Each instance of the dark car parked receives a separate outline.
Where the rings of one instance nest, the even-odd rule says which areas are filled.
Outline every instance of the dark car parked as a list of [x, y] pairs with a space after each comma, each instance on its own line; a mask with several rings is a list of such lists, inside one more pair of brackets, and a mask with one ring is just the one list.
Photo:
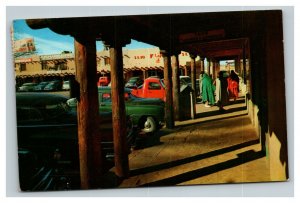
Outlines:
[[45, 87], [46, 87], [49, 82], [40, 82], [38, 85], [34, 86], [34, 91], [43, 91]]
[[[79, 167], [78, 141], [77, 132], [77, 113], [67, 103], [68, 98], [57, 94], [39, 93], [16, 93], [17, 117], [18, 148], [19, 162], [19, 170], [20, 188], [24, 191], [51, 190], [78, 189], [80, 184]], [[112, 166], [109, 159], [113, 156], [113, 143], [112, 116], [111, 112], [100, 112], [101, 120], [99, 124], [101, 133], [101, 143], [105, 162], [107, 167]], [[135, 132], [130, 118], [127, 118], [127, 142], [129, 147], [135, 138]]]
[[141, 77], [131, 77], [125, 85], [126, 88], [136, 88], [143, 84], [144, 81], [141, 79], [139, 78]]
[[58, 91], [62, 90], [62, 81], [56, 80], [52, 81], [50, 81], [44, 88], [45, 91]]
[[[126, 113], [132, 118], [133, 124], [146, 133], [151, 133], [156, 131], [160, 129], [164, 124], [164, 115], [165, 117], [164, 110], [165, 102], [160, 99], [154, 98], [138, 98], [131, 94], [132, 89], [126, 88], [125, 87], [124, 92]], [[111, 87], [98, 87], [99, 104], [100, 112], [104, 112], [111, 111], [112, 107], [111, 94]]]
[[27, 92], [34, 91], [34, 87], [38, 84], [36, 83], [25, 83], [17, 89], [19, 90], [17, 91]]
[[[188, 76], [180, 76], [180, 86], [184, 85], [188, 85], [188, 86], [192, 87], [192, 82], [190, 77]], [[195, 88], [197, 98], [199, 95], [200, 97], [200, 88], [199, 79], [196, 79]]]

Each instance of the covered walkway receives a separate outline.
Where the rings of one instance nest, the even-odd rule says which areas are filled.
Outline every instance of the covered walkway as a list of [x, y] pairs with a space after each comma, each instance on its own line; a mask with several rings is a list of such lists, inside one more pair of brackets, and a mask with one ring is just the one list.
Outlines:
[[[176, 122], [176, 126], [174, 130], [163, 129], [156, 135], [140, 142], [142, 148], [134, 150], [129, 156], [130, 177], [122, 182], [118, 187], [124, 188], [129, 187], [158, 186], [163, 186], [205, 184], [234, 183], [270, 181], [270, 176], [267, 158], [261, 151], [261, 146], [259, 142], [259, 138], [251, 122], [246, 110], [240, 110], [217, 115], [180, 122]], [[245, 105], [242, 103], [233, 105], [236, 107]]]

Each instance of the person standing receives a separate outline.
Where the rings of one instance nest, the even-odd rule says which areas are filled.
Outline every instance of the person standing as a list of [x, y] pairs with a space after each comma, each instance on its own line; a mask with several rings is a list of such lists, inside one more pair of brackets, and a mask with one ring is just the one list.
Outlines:
[[202, 100], [204, 104], [205, 102], [205, 107], [210, 107], [215, 104], [215, 100], [214, 96], [215, 86], [213, 84], [212, 78], [207, 75], [207, 73], [203, 73], [202, 82]]
[[229, 93], [229, 98], [233, 98], [235, 102], [238, 97], [239, 91], [239, 79], [238, 75], [233, 71], [235, 70], [231, 70], [231, 72], [228, 78], [227, 77], [228, 87], [227, 89]]
[[222, 112], [226, 110], [223, 107], [223, 106], [228, 104], [229, 99], [228, 97], [227, 86], [228, 86], [226, 78], [224, 78], [223, 74], [225, 73], [222, 71], [220, 71], [217, 78], [216, 78], [215, 82], [216, 88], [215, 93], [216, 97], [216, 102], [219, 108], [219, 112], [220, 111]]

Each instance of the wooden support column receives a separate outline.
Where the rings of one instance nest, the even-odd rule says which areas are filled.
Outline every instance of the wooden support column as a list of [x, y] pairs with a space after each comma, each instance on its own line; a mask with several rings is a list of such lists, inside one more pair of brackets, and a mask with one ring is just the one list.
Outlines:
[[172, 55], [171, 58], [172, 75], [173, 87], [173, 94], [174, 118], [175, 120], [179, 120], [180, 109], [179, 100], [180, 88], [179, 71], [179, 65], [178, 54], [174, 55]]
[[109, 49], [110, 55], [111, 78], [112, 100], [113, 134], [114, 144], [114, 150], [115, 170], [115, 174], [120, 178], [124, 178], [128, 177], [129, 173], [128, 150], [126, 140], [126, 115], [124, 97], [124, 91], [123, 68], [123, 63], [122, 48], [122, 44], [117, 43]]
[[193, 92], [192, 97], [192, 119], [196, 118], [195, 117], [196, 107], [196, 96], [195, 92], [196, 88], [196, 75], [195, 64], [195, 60], [196, 56], [192, 54], [190, 54], [191, 60], [191, 79]]
[[219, 74], [220, 70], [220, 61], [217, 61], [216, 64], [216, 70], [217, 76]]
[[191, 77], [192, 89], [195, 90], [196, 80], [196, 71], [195, 64], [196, 66], [195, 61], [196, 56], [192, 54], [190, 54], [191, 62]]
[[205, 58], [204, 57], [200, 57], [200, 74], [203, 70], [204, 72], [204, 62]]
[[85, 36], [87, 37], [75, 37], [75, 53], [76, 75], [76, 79], [79, 86], [79, 91], [80, 93], [77, 107], [78, 123], [78, 133], [79, 155], [81, 185], [82, 190], [92, 188], [99, 186], [99, 178], [103, 171], [103, 164], [101, 153], [101, 147], [99, 125], [98, 93], [97, 86], [96, 54], [96, 43], [94, 38]]
[[163, 57], [164, 63], [164, 82], [166, 86], [166, 94], [165, 113], [166, 127], [170, 129], [173, 129], [175, 124], [174, 123], [173, 101], [172, 94], [172, 81], [171, 79], [172, 75], [171, 71], [172, 71], [170, 62], [169, 58], [169, 54], [165, 51], [162, 50], [161, 53]]
[[207, 73], [210, 77], [211, 71], [210, 72], [211, 65], [211, 59], [208, 59], [207, 62]]
[[143, 74], [143, 80], [147, 79], [146, 78], [146, 71], [144, 70], [142, 70]]
[[237, 75], [241, 76], [240, 60], [240, 56], [238, 56], [235, 60], [235, 71], [239, 74]]
[[212, 71], [212, 79], [215, 80], [216, 78], [216, 61], [214, 60], [212, 60], [212, 69], [211, 67]]
[[186, 65], [184, 68], [184, 75], [187, 76], [188, 75], [188, 71]]
[[247, 85], [247, 89], [248, 89], [247, 81], [247, 77], [246, 73], [247, 75], [246, 60], [246, 49], [244, 45], [243, 47], [243, 72], [244, 84], [246, 84]]

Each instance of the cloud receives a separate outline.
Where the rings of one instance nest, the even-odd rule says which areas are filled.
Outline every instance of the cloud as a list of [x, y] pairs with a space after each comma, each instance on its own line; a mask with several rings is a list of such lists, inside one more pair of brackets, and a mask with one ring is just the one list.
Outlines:
[[57, 54], [62, 52], [63, 51], [70, 51], [74, 52], [74, 44], [69, 42], [62, 42], [51, 40], [50, 40], [37, 37], [34, 38], [37, 50], [39, 53], [40, 54]]

